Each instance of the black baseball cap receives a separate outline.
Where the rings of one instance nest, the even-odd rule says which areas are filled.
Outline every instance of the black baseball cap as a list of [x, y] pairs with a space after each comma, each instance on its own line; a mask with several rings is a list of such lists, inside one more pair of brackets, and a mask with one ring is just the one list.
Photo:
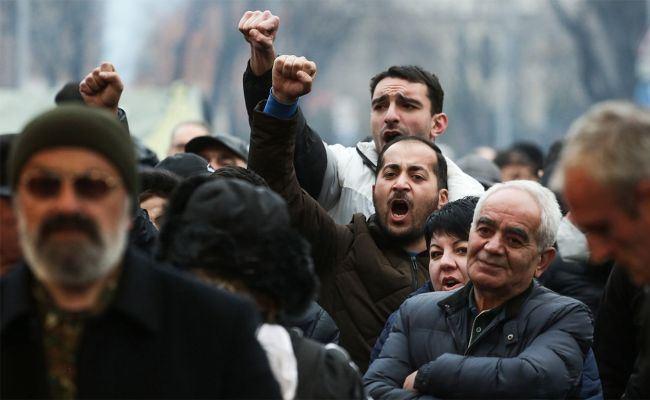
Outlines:
[[185, 152], [190, 153], [199, 154], [199, 152], [208, 147], [225, 147], [239, 157], [246, 161], [248, 158], [248, 144], [240, 138], [231, 135], [223, 134], [214, 134], [216, 135], [194, 137], [185, 146]]
[[157, 169], [163, 169], [171, 172], [183, 178], [188, 178], [193, 176], [206, 174], [207, 175], [211, 174], [214, 170], [205, 159], [195, 154], [189, 153], [179, 153], [168, 157], [159, 162], [155, 167]]

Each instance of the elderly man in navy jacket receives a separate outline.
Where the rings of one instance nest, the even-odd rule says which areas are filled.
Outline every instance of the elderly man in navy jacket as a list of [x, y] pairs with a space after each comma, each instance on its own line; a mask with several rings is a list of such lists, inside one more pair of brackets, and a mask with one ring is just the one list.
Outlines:
[[578, 392], [584, 359], [592, 340], [592, 328], [590, 310], [578, 301], [558, 295], [536, 283], [534, 279], [543, 273], [555, 255], [553, 245], [561, 215], [553, 193], [533, 181], [513, 181], [493, 186], [483, 195], [476, 206], [468, 243], [468, 271], [470, 283], [455, 292], [434, 292], [408, 299], [400, 309], [396, 324], [378, 358], [370, 367], [364, 378], [366, 387], [373, 398], [411, 398], [421, 396], [448, 398], [552, 398], [575, 396]]

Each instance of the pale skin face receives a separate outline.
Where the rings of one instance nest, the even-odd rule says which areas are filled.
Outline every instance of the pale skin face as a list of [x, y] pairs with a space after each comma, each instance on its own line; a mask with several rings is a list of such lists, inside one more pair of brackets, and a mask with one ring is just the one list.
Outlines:
[[635, 206], [636, 210], [630, 210], [618, 200], [613, 189], [607, 187], [594, 179], [585, 168], [573, 167], [565, 170], [564, 196], [570, 208], [572, 221], [586, 234], [589, 245], [592, 260], [596, 262], [603, 262], [609, 260], [614, 260], [627, 268], [635, 282], [640, 285], [650, 283], [650, 267], [648, 263], [650, 256], [650, 180], [643, 181], [637, 184], [635, 191], [636, 202]]
[[[18, 218], [21, 234], [39, 239], [42, 244], [52, 248], [76, 248], [93, 245], [96, 241], [89, 232], [76, 226], [60, 225], [44, 234], [42, 228], [46, 222], [56, 216], [65, 215], [79, 215], [91, 221], [97, 229], [98, 237], [104, 242], [102, 246], [109, 247], [116, 242], [120, 236], [124, 237], [131, 224], [127, 191], [121, 182], [119, 172], [109, 161], [99, 154], [83, 149], [68, 147], [61, 147], [41, 151], [32, 156], [22, 169], [14, 200], [14, 209]], [[92, 306], [100, 292], [105, 276], [82, 287], [68, 288], [53, 279], [48, 271], [35, 274], [49, 290], [61, 308], [72, 310], [82, 310]], [[82, 174], [93, 171], [115, 179], [118, 183], [108, 194], [99, 199], [86, 199], [76, 193], [70, 176]], [[57, 195], [46, 198], [36, 196], [27, 189], [23, 178], [33, 173], [41, 173], [41, 171], [50, 171], [66, 177]], [[110, 271], [116, 268], [117, 264], [110, 267]]]
[[416, 136], [433, 141], [447, 129], [447, 117], [444, 113], [432, 114], [430, 101], [427, 95], [427, 86], [422, 83], [416, 83], [398, 78], [389, 77], [382, 80], [376, 86], [372, 96], [370, 121], [373, 138], [378, 153], [387, 142], [398, 136]]
[[167, 156], [185, 152], [185, 146], [188, 142], [196, 137], [209, 135], [209, 133], [203, 125], [190, 123], [188, 124], [184, 124], [178, 127], [173, 134]]
[[467, 256], [468, 242], [451, 235], [444, 233], [433, 233], [429, 250], [430, 257], [429, 268], [430, 278], [435, 291], [449, 291], [464, 286], [468, 279], [467, 270]]
[[423, 234], [427, 216], [447, 202], [447, 189], [438, 189], [438, 184], [434, 169], [437, 164], [437, 153], [424, 143], [404, 141], [392, 145], [384, 154], [384, 163], [377, 176], [377, 180], [373, 188], [373, 199], [377, 216], [390, 235], [397, 237], [412, 237], [412, 241], [406, 245], [408, 251], [420, 252], [426, 250], [426, 245]]
[[474, 286], [474, 292], [478, 307], [481, 311], [499, 306], [511, 298], [523, 292], [530, 285], [533, 278], [541, 275], [553, 259], [555, 251], [552, 247], [539, 251], [536, 235], [540, 222], [540, 209], [530, 195], [519, 189], [507, 188], [496, 192], [486, 199], [479, 214], [477, 222], [470, 232], [468, 244], [468, 275]]
[[248, 167], [246, 161], [241, 158], [227, 148], [218, 146], [210, 146], [200, 151], [199, 155], [207, 160], [212, 168], [216, 170], [226, 166], [238, 166], [244, 168]]

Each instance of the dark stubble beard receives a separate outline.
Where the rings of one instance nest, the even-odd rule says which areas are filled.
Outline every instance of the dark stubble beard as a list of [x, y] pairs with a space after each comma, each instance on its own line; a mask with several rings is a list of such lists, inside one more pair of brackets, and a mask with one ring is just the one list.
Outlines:
[[[423, 238], [425, 229], [426, 221], [429, 215], [438, 208], [438, 202], [436, 198], [431, 208], [423, 212], [424, 215], [415, 215], [415, 207], [411, 206], [409, 210], [412, 214], [414, 224], [407, 231], [398, 234], [390, 230], [386, 222], [387, 215], [390, 211], [390, 207], [387, 206], [386, 213], [380, 213], [376, 212], [376, 220], [380, 228], [393, 244], [403, 248], [415, 243]], [[375, 211], [377, 211], [376, 203], [376, 199], [374, 199]]]

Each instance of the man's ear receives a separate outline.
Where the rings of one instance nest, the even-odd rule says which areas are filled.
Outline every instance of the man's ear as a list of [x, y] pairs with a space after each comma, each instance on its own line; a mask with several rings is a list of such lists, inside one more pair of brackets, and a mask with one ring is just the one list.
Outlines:
[[448, 198], [448, 190], [446, 189], [440, 189], [438, 193], [438, 209], [439, 209], [448, 203], [449, 199]]
[[437, 113], [432, 116], [432, 125], [430, 133], [430, 140], [435, 142], [436, 138], [442, 135], [446, 130], [448, 126], [448, 116], [444, 113]]
[[540, 256], [540, 260], [538, 264], [535, 268], [534, 277], [538, 278], [547, 270], [551, 263], [555, 259], [556, 252], [555, 248], [551, 247], [544, 249]]
[[372, 186], [372, 190], [373, 198], [374, 200], [375, 187], [374, 183]]

